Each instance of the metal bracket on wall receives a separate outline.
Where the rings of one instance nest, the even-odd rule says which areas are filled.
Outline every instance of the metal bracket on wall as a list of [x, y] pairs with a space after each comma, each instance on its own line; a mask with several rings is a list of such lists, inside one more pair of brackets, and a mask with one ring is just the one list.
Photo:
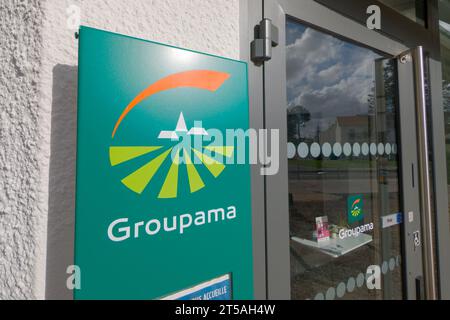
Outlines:
[[255, 39], [251, 43], [251, 60], [257, 65], [262, 65], [265, 61], [269, 61], [272, 57], [272, 47], [278, 46], [279, 41], [279, 37], [278, 28], [272, 24], [272, 20], [265, 18], [255, 27]]

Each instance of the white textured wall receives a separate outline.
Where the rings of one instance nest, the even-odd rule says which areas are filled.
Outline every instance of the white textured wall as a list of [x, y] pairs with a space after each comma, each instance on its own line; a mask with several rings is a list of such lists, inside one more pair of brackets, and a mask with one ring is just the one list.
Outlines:
[[[68, 8], [76, 4], [81, 10], [81, 24], [120, 33], [237, 59], [239, 55], [239, 0], [18, 0], [0, 0], [1, 33], [0, 108], [0, 299], [11, 298], [70, 298], [71, 294], [65, 288], [65, 268], [73, 262], [74, 194], [76, 127], [77, 42], [68, 24]], [[20, 34], [16, 30], [23, 24], [28, 25]], [[11, 25], [12, 17], [24, 17]]]
[[43, 292], [37, 292], [36, 257], [45, 253], [45, 242], [36, 241], [45, 231], [44, 218], [47, 214], [46, 197], [48, 193], [42, 176], [44, 167], [48, 166], [48, 152], [42, 144], [41, 110], [38, 103], [39, 91], [39, 76], [41, 68], [40, 59], [41, 55], [43, 14], [39, 0], [16, 1], [12, 0], [0, 0], [0, 7], [0, 299], [13, 298], [11, 299], [32, 298]]

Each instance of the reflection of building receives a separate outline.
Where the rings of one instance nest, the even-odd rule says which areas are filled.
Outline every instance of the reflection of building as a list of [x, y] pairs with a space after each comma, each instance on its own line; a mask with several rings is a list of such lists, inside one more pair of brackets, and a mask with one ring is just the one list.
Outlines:
[[325, 131], [320, 134], [320, 143], [331, 142], [337, 142], [342, 143], [351, 142], [360, 142], [369, 141], [369, 116], [349, 116], [347, 117], [337, 117], [335, 123], [331, 126]]
[[320, 133], [318, 139], [321, 144], [328, 142], [329, 143], [335, 142], [342, 143], [369, 142], [378, 141], [380, 137], [376, 137], [373, 132], [383, 132], [383, 142], [395, 142], [396, 140], [395, 123], [395, 119], [393, 115], [387, 115], [385, 120], [387, 123], [381, 128], [375, 128], [377, 125], [375, 117], [369, 116], [359, 115], [357, 116], [337, 117], [334, 123], [326, 130]]

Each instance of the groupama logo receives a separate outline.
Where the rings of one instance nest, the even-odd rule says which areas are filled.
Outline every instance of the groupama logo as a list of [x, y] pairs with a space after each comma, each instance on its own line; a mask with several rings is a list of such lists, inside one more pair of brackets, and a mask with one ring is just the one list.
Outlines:
[[360, 194], [356, 196], [350, 196], [348, 199], [348, 219], [350, 223], [362, 220], [364, 216], [363, 209], [363, 198]]
[[[157, 141], [170, 140], [171, 146], [157, 144], [146, 146], [110, 146], [109, 151], [109, 157], [112, 168], [148, 154], [154, 155], [152, 160], [120, 180], [128, 189], [141, 195], [166, 161], [171, 160], [170, 167], [161, 186], [157, 197], [161, 199], [170, 199], [177, 198], [180, 166], [184, 164], [186, 168], [190, 193], [194, 193], [204, 188], [205, 184], [197, 169], [197, 165], [204, 165], [214, 178], [218, 178], [225, 169], [225, 164], [209, 156], [205, 152], [212, 152], [228, 157], [233, 157], [234, 146], [205, 146], [200, 149], [193, 147], [187, 147], [179, 142], [182, 137], [186, 138], [207, 136], [208, 132], [202, 127], [195, 126], [188, 129], [183, 113], [181, 111], [174, 131], [161, 130], [159, 136], [155, 137]], [[158, 93], [179, 88], [194, 88], [215, 92], [230, 78], [230, 74], [209, 70], [194, 70], [170, 75], [152, 84], [133, 99], [121, 114], [114, 127], [112, 134], [113, 140], [121, 124], [130, 112], [144, 100]]]
[[357, 217], [361, 215], [362, 211], [359, 205], [361, 203], [361, 199], [356, 199], [352, 204], [352, 206], [351, 213], [353, 217]]

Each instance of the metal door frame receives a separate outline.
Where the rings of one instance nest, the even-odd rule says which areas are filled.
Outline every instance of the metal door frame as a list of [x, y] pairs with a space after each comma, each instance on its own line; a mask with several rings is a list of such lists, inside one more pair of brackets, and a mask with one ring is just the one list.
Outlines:
[[[250, 119], [252, 128], [280, 129], [280, 141], [287, 141], [286, 119], [285, 32], [285, 18], [289, 16], [329, 33], [391, 55], [396, 56], [408, 49], [405, 45], [394, 40], [381, 33], [369, 30], [356, 21], [345, 16], [313, 0], [296, 1], [292, 0], [242, 0], [240, 4], [240, 26], [241, 59], [249, 62], [250, 100]], [[254, 166], [252, 174], [255, 292], [255, 299], [290, 299], [290, 273], [287, 159], [280, 162], [280, 170], [278, 175], [264, 177], [259, 174], [261, 168]], [[433, 101], [432, 120], [439, 123], [433, 127], [433, 144], [435, 152], [434, 172], [446, 176], [444, 128], [442, 113], [442, 102], [438, 98], [440, 87], [440, 63], [435, 60], [435, 51], [429, 51], [431, 57], [429, 62]], [[254, 27], [264, 18], [270, 18], [279, 30], [279, 46], [273, 49], [273, 59], [259, 67], [251, 63], [249, 42], [254, 39]], [[404, 221], [404, 273], [406, 277], [406, 298], [416, 299], [416, 277], [422, 276], [421, 252], [413, 248], [412, 233], [416, 230], [420, 230], [420, 223], [418, 217], [411, 223]], [[418, 198], [414, 195], [415, 187], [411, 185], [414, 174], [417, 178], [417, 155], [415, 141], [402, 139], [401, 143], [402, 183], [404, 192], [403, 201], [404, 212], [418, 212]], [[412, 69], [399, 65], [399, 87], [401, 120], [399, 131], [400, 137], [410, 137], [416, 133], [409, 125], [414, 119], [414, 114], [408, 111], [414, 101]], [[439, 229], [439, 221], [448, 221], [447, 204], [447, 185], [441, 181], [435, 181], [436, 198], [435, 205], [438, 210], [437, 223]], [[450, 265], [445, 246], [439, 247], [439, 260], [440, 270], [445, 270], [443, 266]], [[449, 283], [443, 283], [441, 274], [441, 298], [449, 297], [450, 287]], [[439, 243], [449, 239], [448, 226], [447, 222], [447, 230], [437, 230]], [[282, 143], [280, 147], [280, 161], [287, 154], [286, 145]]]

